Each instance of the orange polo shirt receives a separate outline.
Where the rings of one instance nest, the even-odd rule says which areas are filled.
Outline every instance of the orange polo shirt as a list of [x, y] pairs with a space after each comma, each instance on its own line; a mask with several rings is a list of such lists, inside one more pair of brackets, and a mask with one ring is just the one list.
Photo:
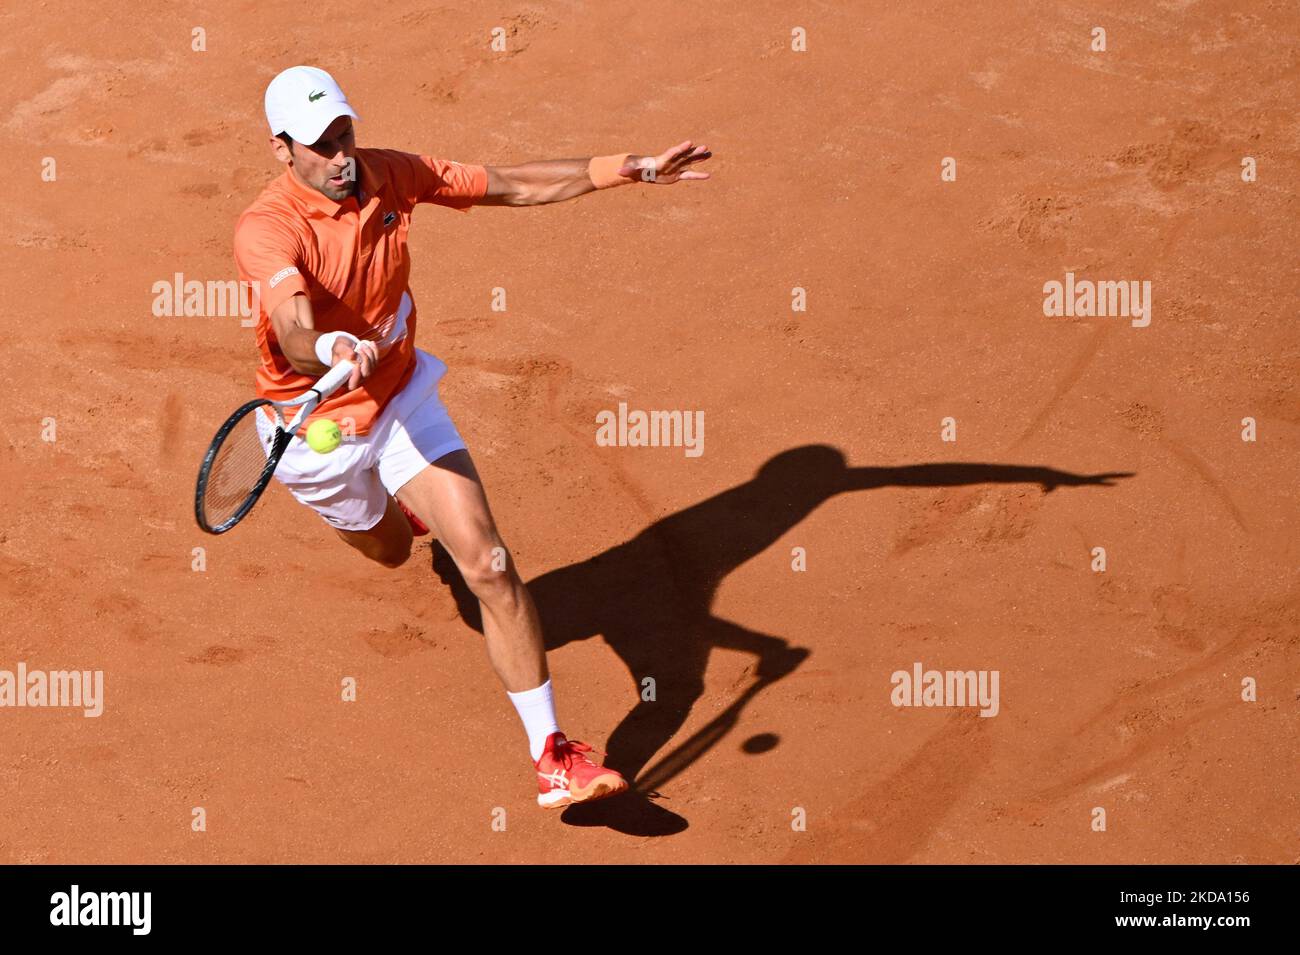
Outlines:
[[[290, 170], [270, 183], [241, 216], [235, 229], [234, 250], [240, 279], [258, 289], [260, 309], [256, 335], [262, 361], [256, 373], [256, 394], [272, 400], [287, 400], [305, 392], [316, 378], [295, 372], [280, 348], [268, 315], [298, 292], [309, 296], [317, 331], [344, 331], [363, 339], [379, 340], [392, 324], [408, 285], [410, 263], [407, 241], [411, 212], [418, 203], [432, 203], [464, 211], [487, 192], [487, 168], [390, 150], [357, 148], [358, 193], [338, 203], [299, 182]], [[406, 321], [406, 335], [382, 350], [375, 372], [354, 391], [338, 392], [320, 404], [309, 420], [327, 416], [343, 424], [349, 418], [357, 434], [366, 434], [383, 407], [408, 382], [415, 366], [414, 338], [417, 314], [413, 306]]]

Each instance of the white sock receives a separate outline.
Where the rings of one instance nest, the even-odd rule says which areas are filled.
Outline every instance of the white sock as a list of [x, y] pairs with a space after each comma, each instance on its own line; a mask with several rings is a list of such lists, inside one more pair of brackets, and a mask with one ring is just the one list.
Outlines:
[[547, 739], [551, 734], [559, 730], [555, 715], [551, 682], [549, 678], [544, 684], [531, 690], [515, 693], [507, 691], [507, 694], [514, 705], [528, 735], [530, 752], [535, 764], [541, 756]]

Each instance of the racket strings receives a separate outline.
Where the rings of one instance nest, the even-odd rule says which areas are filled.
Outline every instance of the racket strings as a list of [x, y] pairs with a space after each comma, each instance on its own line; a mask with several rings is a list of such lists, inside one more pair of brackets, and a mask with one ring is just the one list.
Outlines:
[[256, 490], [268, 461], [269, 446], [260, 436], [255, 419], [261, 409], [254, 409], [237, 421], [219, 448], [212, 463], [202, 505], [210, 525], [217, 526], [232, 517]]

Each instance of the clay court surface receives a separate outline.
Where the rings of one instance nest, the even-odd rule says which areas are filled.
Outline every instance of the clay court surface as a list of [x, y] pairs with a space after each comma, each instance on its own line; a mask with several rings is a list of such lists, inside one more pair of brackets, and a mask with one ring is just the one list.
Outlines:
[[[104, 715], [56, 709], [0, 709], [0, 862], [880, 862], [1289, 863], [1300, 859], [1297, 740], [1300, 522], [1297, 518], [1297, 174], [1300, 13], [1284, 2], [1108, 3], [673, 4], [647, 11], [601, 3], [376, 3], [309, 16], [301, 5], [105, 3], [93, 18], [67, 1], [0, 13], [6, 175], [0, 181], [6, 395], [0, 476], [9, 494], [0, 533], [1, 667], [104, 670]], [[357, 142], [488, 164], [665, 148], [688, 137], [713, 149], [711, 182], [620, 188], [539, 209], [420, 210], [411, 233], [420, 345], [450, 365], [441, 394], [473, 450], [503, 533], [544, 614], [561, 723], [639, 779], [641, 794], [561, 815], [540, 812], [520, 724], [424, 543], [400, 571], [368, 565], [278, 485], [232, 534], [203, 536], [191, 516], [195, 470], [216, 425], [253, 392], [254, 334], [235, 317], [154, 317], [153, 282], [236, 278], [230, 242], [237, 215], [275, 174], [260, 103], [269, 78], [299, 61], [331, 70], [361, 115]], [[1043, 316], [1043, 284], [1066, 276], [1152, 282], [1151, 321]], [[618, 407], [704, 411], [706, 449], [597, 447], [595, 414]], [[1000, 712], [892, 706], [892, 672], [924, 668], [1000, 672]], [[1107, 52], [1089, 50], [1091, 27], [1107, 29]], [[358, 702], [340, 702], [342, 678], [357, 679]], [[488, 49], [494, 26], [506, 28], [508, 52]], [[639, 704], [643, 678], [656, 680], [657, 702]], [[790, 50], [792, 28], [807, 29], [807, 53]], [[206, 29], [207, 52], [190, 51], [193, 27]], [[956, 182], [939, 179], [944, 156], [957, 159]], [[806, 289], [807, 311], [791, 311], [792, 288]]]

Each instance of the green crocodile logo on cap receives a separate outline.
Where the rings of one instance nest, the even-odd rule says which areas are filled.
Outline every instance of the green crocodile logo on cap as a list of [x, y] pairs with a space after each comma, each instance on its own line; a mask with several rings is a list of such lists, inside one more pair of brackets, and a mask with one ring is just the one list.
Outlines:
[[309, 93], [308, 97], [309, 101], [314, 102], [318, 100], [326, 95], [325, 90], [320, 92], [315, 92]]

